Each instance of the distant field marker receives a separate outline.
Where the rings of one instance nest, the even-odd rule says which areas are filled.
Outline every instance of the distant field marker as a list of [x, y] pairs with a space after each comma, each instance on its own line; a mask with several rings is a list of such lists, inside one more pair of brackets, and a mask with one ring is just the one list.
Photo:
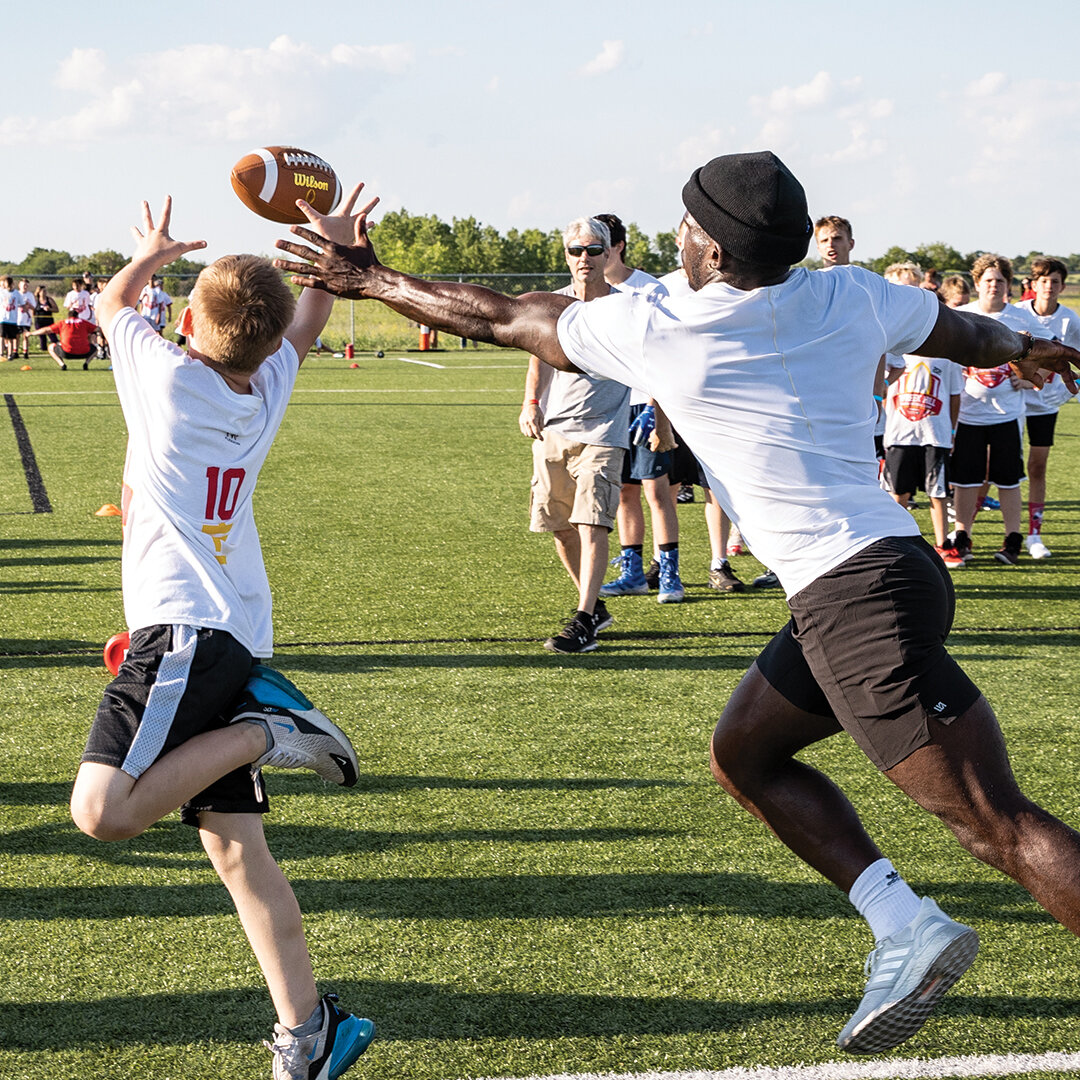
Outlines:
[[582, 1073], [523, 1078], [518, 1080], [925, 1080], [937, 1080], [952, 1077], [1003, 1077], [1044, 1072], [1067, 1073], [1080, 1071], [1080, 1053], [1051, 1053], [960, 1056], [935, 1059], [891, 1059], [854, 1063], [832, 1063], [777, 1067], [738, 1067], [716, 1071], [649, 1072], [616, 1074]]
[[422, 360], [399, 357], [398, 360], [402, 362], [425, 366], [438, 369], [445, 369], [446, 366], [436, 363]]

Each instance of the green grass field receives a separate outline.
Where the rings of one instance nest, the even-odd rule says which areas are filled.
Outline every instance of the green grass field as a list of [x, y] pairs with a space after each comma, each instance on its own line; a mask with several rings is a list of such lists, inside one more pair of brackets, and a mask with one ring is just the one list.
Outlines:
[[[525, 365], [521, 354], [454, 349], [428, 356], [445, 370], [385, 359], [308, 361], [255, 503], [276, 604], [277, 665], [355, 737], [363, 776], [352, 792], [327, 787], [306, 773], [273, 773], [268, 838], [300, 898], [320, 986], [376, 1021], [380, 1037], [349, 1076], [404, 1080], [813, 1063], [841, 1060], [833, 1040], [860, 997], [869, 934], [842, 896], [794, 858], [713, 785], [707, 766], [707, 739], [730, 690], [786, 615], [779, 591], [718, 597], [705, 587], [708, 552], [701, 503], [679, 507], [688, 603], [660, 607], [651, 596], [613, 602], [617, 622], [594, 654], [560, 659], [539, 646], [563, 622], [574, 600], [549, 538], [526, 531], [530, 452], [516, 425]], [[124, 1076], [170, 1080], [267, 1078], [272, 1008], [225, 891], [208, 867], [194, 831], [169, 818], [132, 841], [104, 846], [75, 831], [65, 806], [88, 727], [107, 679], [100, 647], [121, 625], [119, 519], [93, 516], [102, 503], [119, 501], [125, 430], [108, 371], [60, 373], [38, 357], [28, 374], [0, 365], [0, 391], [24, 420], [53, 511], [34, 515], [7, 409], [0, 424], [0, 1078], [29, 1080]], [[843, 737], [807, 753], [841, 782], [909, 881], [980, 932], [984, 946], [976, 965], [899, 1057], [1080, 1050], [1080, 946], [1020, 889], [962, 852], [948, 833], [890, 787]], [[1080, 406], [1061, 413], [1045, 532], [1053, 559], [1006, 570], [988, 559], [1002, 537], [999, 514], [976, 525], [977, 562], [955, 575], [959, 600], [952, 649], [997, 707], [1023, 787], [1073, 824], [1080, 823], [1080, 727], [1076, 719], [1076, 660], [1080, 628]], [[744, 580], [761, 571], [749, 556], [732, 561]]]

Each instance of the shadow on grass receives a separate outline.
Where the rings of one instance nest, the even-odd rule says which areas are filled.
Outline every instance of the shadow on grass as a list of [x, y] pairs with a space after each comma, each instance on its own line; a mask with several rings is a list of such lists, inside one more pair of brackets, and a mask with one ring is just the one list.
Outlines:
[[58, 641], [52, 642], [0, 639], [0, 670], [25, 670], [71, 668], [100, 668], [103, 677], [102, 690], [108, 679], [108, 674], [103, 661], [103, 644], [80, 641]]
[[[755, 874], [721, 871], [487, 876], [473, 877], [412, 877], [291, 881], [303, 912], [348, 912], [365, 919], [465, 920], [476, 919], [683, 918], [689, 914], [704, 917], [742, 916], [757, 919], [856, 919], [855, 911], [840, 892], [827, 883], [777, 882]], [[226, 890], [215, 882], [183, 885], [28, 886], [0, 889], [0, 908], [7, 920], [124, 919], [136, 913], [146, 917], [186, 918], [233, 912]], [[929, 889], [956, 919], [1019, 924], [1048, 924], [1054, 921], [1018, 885], [1006, 881], [989, 883], [937, 883]], [[474, 834], [466, 839], [517, 842], [544, 840], [514, 831], [493, 831], [488, 835]], [[369, 849], [340, 850], [332, 837], [322, 851], [306, 846], [303, 856], [323, 855], [336, 860], [339, 874], [341, 856]], [[270, 836], [271, 849], [283, 856], [288, 837]], [[441, 836], [426, 833], [416, 838], [446, 843]], [[627, 839], [585, 835], [581, 840]], [[152, 862], [145, 854], [139, 865]], [[556, 843], [568, 838], [554, 835]]]
[[[106, 547], [115, 548], [118, 554], [122, 546], [120, 537], [105, 539], [93, 539], [81, 536], [73, 538], [40, 538], [0, 539], [0, 552], [14, 550], [48, 548], [62, 548], [69, 551], [74, 548], [93, 547]], [[0, 566], [5, 561], [0, 559]]]
[[[265, 829], [270, 849], [279, 860], [379, 854], [423, 844], [530, 844], [627, 843], [640, 839], [661, 840], [683, 836], [681, 832], [659, 828], [620, 827], [451, 829], [402, 831], [360, 830], [322, 825], [277, 825], [267, 822]], [[163, 859], [159, 857], [201, 851], [196, 830], [176, 823], [159, 823], [132, 840], [103, 844], [82, 834], [72, 823], [48, 823], [3, 833], [3, 848], [6, 855], [76, 855], [114, 866], [149, 867], [189, 866], [191, 862]], [[8, 913], [0, 903], [0, 917]]]
[[[591, 671], [640, 671], [644, 668], [711, 671], [730, 670], [742, 672], [749, 666], [745, 648], [758, 652], [775, 631], [734, 635], [716, 635], [751, 639], [753, 643], [740, 641], [737, 655], [713, 652], [702, 655], [688, 655], [674, 648], [668, 653], [648, 650], [641, 645], [690, 637], [711, 637], [715, 635], [670, 635], [643, 631], [639, 634], [604, 635], [602, 649], [583, 655], [567, 656], [545, 652], [534, 638], [484, 639], [481, 643], [529, 646], [529, 653], [475, 652], [432, 654], [401, 653], [343, 654], [337, 653], [296, 653], [293, 649], [317, 647], [336, 648], [332, 643], [278, 646], [276, 654], [282, 668], [291, 671], [358, 673], [398, 668], [458, 669], [469, 668], [544, 669], [569, 665]], [[402, 640], [380, 644], [421, 645], [468, 645], [469, 641], [411, 642]]]
[[[613, 777], [566, 778], [460, 777], [437, 775], [361, 774], [354, 792], [366, 794], [385, 794], [405, 791], [460, 790], [473, 791], [563, 791], [586, 792], [616, 789], [679, 788], [695, 786], [684, 780]], [[0, 782], [0, 806], [68, 805], [74, 780], [67, 782], [27, 781]], [[271, 796], [320, 795], [344, 797], [340, 788], [323, 782], [308, 774], [275, 772], [267, 778]]]
[[[447, 984], [346, 979], [334, 985], [345, 1007], [374, 1017], [381, 1042], [421, 1040], [610, 1038], [641, 1035], [662, 1036], [745, 1030], [750, 1025], [803, 1018], [816, 1021], [810, 1039], [830, 1039], [856, 1004], [855, 997], [737, 1002], [651, 996], [463, 990]], [[29, 1051], [70, 1049], [99, 1045], [151, 1044], [185, 1046], [197, 1041], [249, 1042], [274, 1021], [263, 988], [105, 998], [89, 1002], [56, 1001], [18, 1002], [6, 1005], [0, 1027], [0, 1041], [7, 1049]], [[1077, 996], [968, 996], [955, 991], [938, 1006], [935, 1016], [1031, 1020], [1075, 1017], [1080, 1004]]]

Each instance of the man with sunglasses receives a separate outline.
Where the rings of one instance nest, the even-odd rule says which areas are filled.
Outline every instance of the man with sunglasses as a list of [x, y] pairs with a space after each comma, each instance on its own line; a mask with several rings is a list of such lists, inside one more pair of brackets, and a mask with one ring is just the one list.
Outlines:
[[[543, 643], [547, 650], [560, 653], [582, 653], [597, 649], [597, 633], [614, 622], [599, 595], [609, 553], [609, 534], [615, 523], [619, 503], [623, 462], [629, 442], [629, 389], [623, 384], [577, 372], [558, 371], [531, 355], [518, 427], [533, 443], [534, 470], [531, 491], [530, 530], [552, 533], [559, 556], [578, 594], [575, 612], [564, 628]], [[578, 218], [564, 230], [564, 252], [572, 280], [559, 294], [590, 302], [615, 291], [604, 276], [611, 243], [608, 227], [596, 218]]]
[[874, 375], [883, 353], [939, 356], [990, 369], [1005, 363], [1038, 386], [1052, 370], [1075, 391], [1080, 352], [1060, 343], [1020, 333], [998, 321], [946, 307], [932, 292], [895, 285], [857, 266], [835, 267], [823, 274], [792, 266], [805, 257], [813, 233], [802, 185], [773, 153], [719, 156], [694, 172], [682, 191], [689, 217], [682, 258], [691, 290], [684, 296], [621, 295], [585, 305], [549, 293], [510, 298], [468, 285], [420, 281], [379, 265], [360, 221], [352, 248], [329, 243], [313, 231], [292, 227], [317, 250], [278, 240], [278, 246], [315, 264], [281, 262], [300, 285], [322, 287], [348, 298], [375, 298], [404, 315], [480, 340], [527, 349], [558, 369], [615, 379], [655, 396], [694, 450], [721, 505], [785, 588], [793, 619], [764, 649], [733, 694], [712, 736], [712, 771], [722, 786], [795, 854], [846, 893], [876, 938], [863, 1000], [836, 1040], [849, 1053], [875, 1053], [896, 1046], [918, 1031], [940, 999], [975, 959], [978, 935], [911, 890], [867, 833], [851, 803], [828, 777], [795, 757], [812, 744], [845, 730], [893, 784], [942, 821], [969, 852], [1016, 880], [1061, 924], [1080, 935], [1080, 835], [1028, 799], [1017, 786], [995, 715], [978, 689], [944, 648], [955, 606], [949, 574], [908, 513], [878, 487], [872, 448]]

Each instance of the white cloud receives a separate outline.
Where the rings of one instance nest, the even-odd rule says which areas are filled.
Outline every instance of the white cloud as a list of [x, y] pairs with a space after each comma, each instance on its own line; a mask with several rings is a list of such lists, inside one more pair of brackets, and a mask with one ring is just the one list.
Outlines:
[[500, 83], [499, 76], [495, 75], [485, 84], [485, 90], [489, 93], [494, 93], [498, 91]]
[[100, 92], [105, 83], [107, 72], [106, 54], [101, 49], [74, 49], [56, 71], [53, 81], [58, 88], [84, 94]]
[[338, 99], [351, 102], [361, 99], [357, 78], [368, 71], [399, 76], [414, 63], [414, 50], [409, 44], [363, 45], [340, 43], [326, 52], [282, 34], [265, 47], [239, 49], [224, 45], [194, 44], [113, 61], [101, 50], [76, 49], [59, 62], [54, 80], [61, 89], [80, 92], [80, 107], [73, 116], [34, 118], [33, 134], [10, 124], [0, 125], [0, 144], [77, 137], [88, 141], [118, 135], [144, 138], [149, 135], [188, 132], [201, 143], [242, 140], [254, 144], [291, 138], [294, 131], [316, 136], [340, 128], [341, 112], [311, 105], [311, 95], [303, 88], [317, 79], [320, 101]]
[[766, 97], [751, 97], [751, 105], [758, 111], [767, 113], [784, 114], [821, 108], [833, 101], [839, 91], [851, 88], [857, 88], [860, 82], [858, 78], [839, 83], [826, 71], [819, 71], [809, 82], [793, 87], [783, 86], [774, 90]]
[[669, 159], [664, 162], [664, 168], [668, 171], [683, 173], [696, 168], [712, 158], [724, 153], [736, 152], [744, 148], [736, 144], [735, 130], [731, 127], [724, 129], [712, 127], [681, 141], [675, 148]]
[[588, 208], [587, 212], [607, 212], [608, 207], [626, 206], [635, 188], [635, 183], [628, 176], [613, 179], [592, 181], [584, 187], [584, 202]]
[[590, 76], [607, 73], [613, 70], [621, 63], [624, 53], [624, 43], [620, 40], [604, 41], [601, 50], [595, 57], [580, 68], [579, 73], [583, 75]]
[[964, 93], [971, 98], [978, 98], [996, 95], [1005, 88], [1008, 80], [1005, 74], [1001, 72], [990, 72], [985, 74], [980, 78], [967, 84]]
[[804, 84], [778, 87], [766, 95], [752, 97], [749, 102], [751, 111], [761, 117], [761, 124], [750, 146], [755, 149], [769, 148], [781, 153], [800, 153], [819, 162], [853, 163], [881, 156], [889, 148], [882, 124], [894, 113], [894, 100], [887, 98], [869, 98], [866, 94], [861, 75], [838, 80], [829, 71], [821, 70]]

